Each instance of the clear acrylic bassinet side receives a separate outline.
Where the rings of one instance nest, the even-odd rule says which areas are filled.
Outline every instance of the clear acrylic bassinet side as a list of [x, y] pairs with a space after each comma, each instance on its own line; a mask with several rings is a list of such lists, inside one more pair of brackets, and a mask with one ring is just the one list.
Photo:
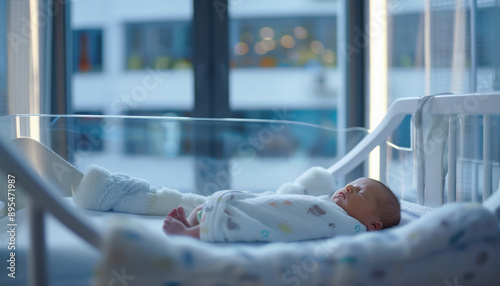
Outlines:
[[311, 166], [321, 166], [328, 168], [355, 146], [367, 133], [366, 129], [356, 128], [344, 130], [298, 122], [277, 120], [222, 119], [206, 119], [167, 117], [69, 115], [18, 115], [0, 118], [0, 126], [3, 136], [11, 140], [18, 137], [30, 137], [42, 143], [67, 160], [82, 172], [89, 166], [93, 164], [99, 165], [113, 172], [123, 173], [149, 181], [153, 185], [174, 188], [184, 192], [195, 192], [206, 195], [222, 189], [235, 189], [255, 191], [275, 191], [281, 184], [292, 181]]

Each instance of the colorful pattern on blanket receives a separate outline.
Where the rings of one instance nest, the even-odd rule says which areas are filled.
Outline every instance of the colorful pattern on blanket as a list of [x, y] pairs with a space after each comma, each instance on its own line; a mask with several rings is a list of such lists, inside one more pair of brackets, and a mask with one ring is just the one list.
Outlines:
[[288, 243], [284, 242], [274, 243], [248, 244], [235, 243], [225, 244], [210, 243], [178, 236], [172, 237], [148, 233], [139, 227], [126, 226], [113, 228], [108, 234], [104, 247], [104, 258], [97, 270], [95, 285], [110, 285], [110, 280], [123, 279], [129, 285], [496, 285], [500, 279], [500, 233], [498, 221], [491, 212], [477, 204], [453, 203], [444, 206], [405, 226], [376, 232], [369, 232], [353, 236], [338, 236], [330, 239]]
[[350, 216], [327, 196], [318, 197], [302, 195], [279, 195], [272, 193], [258, 193], [243, 191], [235, 191], [227, 190], [214, 193], [207, 201], [203, 208], [203, 214], [200, 224], [200, 240], [215, 242], [231, 242], [244, 241], [248, 242], [263, 241], [294, 241], [327, 238], [342, 234], [355, 234], [367, 231], [366, 227], [357, 220]]

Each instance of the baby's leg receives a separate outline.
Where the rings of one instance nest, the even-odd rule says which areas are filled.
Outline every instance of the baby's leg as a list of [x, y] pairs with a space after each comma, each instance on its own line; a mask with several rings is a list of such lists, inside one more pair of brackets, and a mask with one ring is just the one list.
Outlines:
[[164, 221], [163, 230], [166, 234], [173, 235], [183, 235], [188, 236], [199, 239], [200, 235], [199, 229], [199, 225], [197, 226], [192, 227], [188, 228], [181, 222], [172, 217], [168, 216], [167, 216]]
[[187, 220], [190, 226], [195, 226], [199, 224], [197, 216], [199, 211], [203, 208], [204, 204], [200, 204], [202, 205], [197, 206], [190, 214], [187, 218]]
[[184, 207], [179, 207], [175, 208], [166, 216], [171, 217], [179, 221], [185, 225], [186, 227], [190, 227], [192, 226], [188, 221], [186, 218], [185, 212], [183, 208]]

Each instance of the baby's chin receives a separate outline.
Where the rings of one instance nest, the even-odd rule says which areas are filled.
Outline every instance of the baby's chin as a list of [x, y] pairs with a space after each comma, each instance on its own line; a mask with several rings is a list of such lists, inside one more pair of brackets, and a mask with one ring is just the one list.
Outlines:
[[341, 198], [335, 197], [335, 199], [332, 195], [331, 200], [331, 201], [335, 203], [345, 211], [347, 212], [347, 211], [344, 206], [344, 203]]
[[340, 198], [332, 196], [331, 199], [331, 201], [335, 203], [339, 206], [341, 206], [341, 204], [342, 200]]

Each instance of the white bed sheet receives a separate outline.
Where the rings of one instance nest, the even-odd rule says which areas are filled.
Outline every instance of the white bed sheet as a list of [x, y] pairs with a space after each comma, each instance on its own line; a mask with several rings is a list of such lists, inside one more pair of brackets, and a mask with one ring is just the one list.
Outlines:
[[397, 226], [402, 226], [407, 224], [416, 219], [434, 210], [434, 208], [429, 207], [401, 200], [400, 202], [401, 204], [401, 220], [399, 225]]
[[[95, 249], [70, 231], [48, 214], [46, 218], [46, 237], [48, 261], [47, 266], [50, 285], [88, 285], [92, 279], [95, 265], [101, 258], [101, 254]], [[27, 210], [19, 210], [16, 215], [17, 224], [16, 235], [16, 279], [8, 277], [6, 268], [0, 268], [0, 285], [27, 285], [29, 246], [29, 226], [27, 220]], [[148, 216], [123, 213], [100, 212], [83, 209], [78, 209], [82, 214], [95, 224], [104, 232], [107, 226], [117, 221], [135, 221], [148, 230], [162, 232], [163, 216]], [[404, 225], [433, 210], [433, 209], [409, 202], [401, 201], [402, 211], [402, 219], [400, 225]], [[6, 260], [10, 251], [7, 248], [8, 237], [7, 216], [0, 220], [0, 239], [1, 243], [0, 254], [2, 261]], [[65, 198], [66, 203], [76, 208], [74, 204], [72, 198]]]

